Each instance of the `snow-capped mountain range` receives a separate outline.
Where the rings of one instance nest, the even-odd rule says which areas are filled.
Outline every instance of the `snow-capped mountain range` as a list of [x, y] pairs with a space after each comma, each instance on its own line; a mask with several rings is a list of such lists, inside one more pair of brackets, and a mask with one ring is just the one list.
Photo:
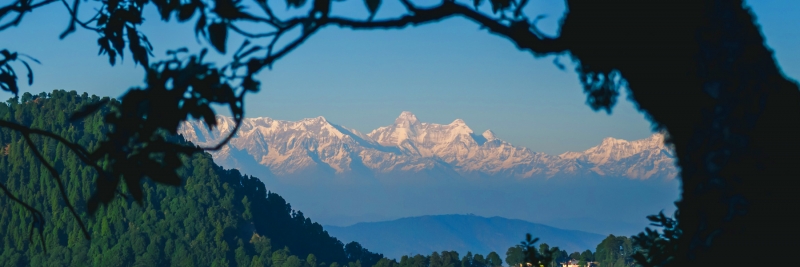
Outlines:
[[[366, 134], [332, 123], [321, 117], [311, 118], [293, 122], [277, 120], [265, 117], [244, 119], [238, 133], [224, 148], [212, 154], [216, 162], [227, 168], [243, 168], [243, 162], [254, 162], [265, 167], [275, 176], [290, 176], [308, 172], [327, 173], [337, 176], [362, 175], [378, 176], [396, 174], [421, 173], [442, 173], [459, 176], [510, 177], [519, 179], [590, 175], [625, 177], [632, 179], [673, 178], [677, 173], [671, 151], [664, 145], [663, 135], [655, 134], [646, 139], [629, 141], [607, 137], [601, 144], [581, 152], [567, 152], [560, 155], [551, 155], [532, 151], [526, 147], [515, 146], [496, 137], [490, 129], [478, 135], [459, 118], [447, 125], [421, 122], [410, 111], [401, 113], [393, 124], [376, 129]], [[202, 121], [186, 121], [179, 131], [188, 140], [199, 145], [215, 145], [235, 127], [231, 117], [217, 116], [218, 125], [210, 132]]]

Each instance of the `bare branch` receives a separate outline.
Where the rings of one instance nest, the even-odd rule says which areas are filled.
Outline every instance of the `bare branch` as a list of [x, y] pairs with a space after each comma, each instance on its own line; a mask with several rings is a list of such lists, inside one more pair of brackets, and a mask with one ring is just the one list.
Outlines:
[[407, 10], [413, 14], [414, 13], [419, 9], [411, 3], [409, 0], [400, 0], [400, 1], [404, 6]]
[[399, 29], [404, 28], [410, 25], [415, 26], [430, 23], [437, 22], [450, 17], [459, 16], [466, 18], [475, 22], [486, 28], [493, 33], [510, 39], [520, 50], [527, 50], [538, 56], [543, 55], [565, 52], [568, 48], [558, 39], [542, 37], [531, 31], [529, 23], [524, 20], [511, 22], [511, 25], [503, 25], [493, 18], [489, 17], [466, 6], [454, 2], [446, 1], [440, 5], [432, 8], [424, 8], [418, 9], [412, 14], [393, 19], [372, 21], [358, 21], [345, 18], [331, 17], [324, 23], [336, 25], [340, 27], [358, 30], [379, 29]]
[[267, 57], [259, 60], [259, 69], [265, 66], [270, 66], [276, 61], [295, 49], [317, 31], [321, 27], [321, 23], [308, 28], [296, 39], [284, 47], [278, 52], [273, 54], [271, 53], [272, 47], [275, 44], [276, 40], [273, 40], [268, 49], [270, 52]]
[[521, 16], [522, 14], [522, 9], [528, 4], [528, 0], [521, 0], [519, 4], [518, 3], [513, 13], [515, 18], [517, 18]]
[[88, 157], [89, 153], [81, 146], [69, 141], [62, 137], [58, 135], [48, 131], [37, 129], [27, 127], [10, 121], [0, 120], [0, 127], [9, 129], [23, 133], [33, 134], [45, 136], [54, 139], [59, 142], [63, 144], [75, 153], [80, 159], [90, 165], [90, 161]]
[[267, 37], [274, 36], [278, 33], [277, 32], [257, 33], [251, 33], [243, 30], [233, 24], [229, 24], [228, 26], [234, 31], [246, 37], [251, 38], [262, 38]]
[[[203, 150], [208, 151], [216, 151], [220, 149], [225, 145], [235, 136], [239, 129], [241, 125], [243, 118], [243, 117], [239, 116], [241, 117], [234, 117], [235, 122], [235, 126], [233, 130], [230, 132], [228, 136], [215, 146], [213, 147], [200, 148]], [[244, 97], [247, 92], [247, 90], [243, 90], [239, 95], [237, 98], [240, 103], [243, 103]]]
[[30, 5], [30, 3], [26, 1], [17, 1], [14, 3], [0, 8], [0, 20], [1, 20], [12, 12], [16, 12], [17, 14], [16, 18], [9, 22], [0, 26], [0, 31], [2, 31], [13, 26], [17, 26], [21, 21], [25, 13], [29, 12], [36, 8], [44, 6], [51, 3], [57, 2], [60, 0], [46, 0], [36, 4]]
[[[51, 138], [64, 145], [76, 154], [80, 160], [97, 171], [99, 176], [104, 176], [105, 174], [100, 166], [90, 160], [88, 156], [89, 153], [81, 146], [67, 140], [59, 135], [43, 130], [30, 128], [10, 121], [0, 120], [0, 127], [10, 129], [18, 132], [23, 135], [27, 144], [32, 150], [37, 158], [41, 161], [56, 180], [60, 190], [61, 195], [73, 216], [78, 222], [83, 232], [86, 239], [90, 239], [90, 236], [83, 222], [68, 199], [68, 195], [63, 186], [60, 176], [52, 165], [47, 162], [32, 142], [30, 138], [31, 133]], [[16, 199], [12, 198], [12, 200], [16, 201], [26, 207], [35, 216], [37, 210], [31, 208], [24, 203], [20, 202]], [[41, 219], [34, 218], [34, 222], [40, 222], [43, 226], [44, 220], [40, 215]], [[4, 189], [9, 197], [14, 196]]]
[[237, 118], [236, 117], [235, 122], [236, 123], [234, 128], [228, 136], [215, 146], [213, 147], [207, 147], [201, 148], [202, 150], [209, 151], [216, 151], [220, 149], [229, 142], [238, 131], [241, 125], [242, 119], [243, 118]]
[[60, 34], [59, 38], [62, 39], [66, 37], [69, 34], [75, 31], [76, 29], [75, 25], [77, 20], [78, 20], [77, 15], [77, 10], [79, 6], [80, 2], [79, 0], [74, 0], [74, 4], [73, 5], [74, 9], [71, 9], [66, 1], [67, 0], [62, 0], [62, 2], [69, 12], [70, 14], [70, 20], [68, 28], [63, 32]]
[[3, 183], [0, 183], [0, 187], [7, 197], [18, 204], [22, 206], [31, 213], [33, 217], [33, 221], [30, 230], [29, 235], [29, 239], [32, 243], [33, 229], [35, 226], [38, 230], [40, 237], [40, 241], [44, 252], [46, 253], [46, 249], [43, 231], [44, 219], [43, 214], [39, 211], [18, 198], [12, 193], [9, 190]]

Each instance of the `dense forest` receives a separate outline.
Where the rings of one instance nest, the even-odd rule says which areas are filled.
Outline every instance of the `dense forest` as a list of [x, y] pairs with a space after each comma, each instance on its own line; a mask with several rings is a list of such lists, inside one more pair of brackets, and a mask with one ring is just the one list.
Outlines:
[[[33, 217], [22, 207], [5, 196], [0, 197], [0, 266], [269, 266], [282, 267], [351, 266], [356, 267], [376, 265], [390, 267], [398, 264], [353, 242], [346, 245], [323, 230], [322, 226], [295, 210], [278, 194], [270, 192], [258, 178], [242, 175], [236, 170], [226, 170], [214, 164], [209, 153], [185, 158], [179, 173], [183, 180], [181, 187], [163, 186], [147, 180], [142, 185], [145, 197], [140, 204], [130, 198], [118, 198], [110, 204], [100, 208], [94, 216], [87, 215], [86, 201], [90, 196], [91, 185], [98, 176], [94, 170], [81, 164], [77, 157], [60, 143], [45, 137], [30, 135], [36, 147], [60, 174], [68, 197], [85, 223], [92, 240], [85, 240], [78, 222], [70, 213], [60, 195], [59, 186], [19, 133], [3, 128], [0, 132], [0, 179], [12, 193], [41, 212], [46, 221], [44, 225], [33, 225]], [[102, 101], [100, 97], [58, 90], [34, 95], [27, 93], [0, 104], [0, 118], [58, 134], [91, 150], [95, 148], [106, 129], [102, 115], [110, 106], [79, 121], [69, 121], [70, 114], [85, 105]], [[181, 137], [173, 137], [175, 142], [184, 142]], [[41, 237], [34, 228], [44, 230]], [[127, 193], [123, 185], [121, 193]]]
[[480, 254], [473, 255], [470, 251], [464, 256], [460, 258], [458, 252], [454, 251], [442, 251], [441, 253], [435, 252], [428, 256], [419, 255], [411, 256], [405, 256], [401, 257], [399, 264], [400, 267], [491, 267], [502, 266], [502, 261], [497, 253], [493, 252], [489, 253], [486, 257]]

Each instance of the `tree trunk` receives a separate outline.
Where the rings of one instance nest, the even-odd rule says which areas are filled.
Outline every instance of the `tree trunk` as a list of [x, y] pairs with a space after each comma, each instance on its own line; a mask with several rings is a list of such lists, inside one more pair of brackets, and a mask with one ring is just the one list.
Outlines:
[[561, 36], [570, 46], [570, 51], [580, 62], [582, 70], [606, 73], [617, 70], [627, 82], [631, 96], [641, 110], [646, 112], [656, 127], [668, 131], [668, 138], [674, 145], [682, 180], [682, 196], [677, 204], [679, 228], [683, 231], [673, 266], [712, 266], [775, 263], [787, 261], [798, 234], [791, 218], [797, 213], [797, 183], [792, 181], [800, 178], [797, 154], [800, 148], [800, 100], [800, 92], [796, 83], [784, 77], [767, 47], [753, 16], [741, 1], [729, 0], [619, 1], [603, 0], [596, 1], [568, 0], [569, 13], [564, 22]]

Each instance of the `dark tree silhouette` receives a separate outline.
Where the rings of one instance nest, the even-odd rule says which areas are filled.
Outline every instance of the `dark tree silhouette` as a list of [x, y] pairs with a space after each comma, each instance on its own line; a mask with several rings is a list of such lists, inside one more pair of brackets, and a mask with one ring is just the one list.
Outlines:
[[[743, 265], [757, 262], [763, 264], [785, 260], [763, 255], [787, 255], [798, 232], [787, 216], [796, 213], [796, 186], [791, 181], [800, 170], [792, 165], [794, 152], [800, 148], [800, 128], [793, 125], [800, 115], [800, 92], [796, 83], [784, 77], [773, 58], [752, 15], [741, 0], [684, 0], [662, 1], [624, 0], [565, 0], [568, 8], [558, 36], [545, 36], [535, 28], [535, 21], [521, 12], [528, 0], [489, 0], [493, 14], [479, 12], [480, 0], [467, 4], [449, 0], [423, 8], [407, 0], [400, 0], [407, 13], [395, 18], [373, 20], [381, 0], [365, 0], [370, 16], [364, 19], [339, 17], [329, 14], [331, 0], [286, 0], [287, 6], [307, 10], [308, 14], [281, 19], [266, 0], [254, 0], [249, 7], [240, 0], [116, 0], [91, 3], [99, 6], [86, 21], [79, 17], [81, 0], [72, 4], [62, 1], [72, 17], [62, 39], [78, 27], [98, 32], [100, 50], [108, 55], [111, 65], [127, 46], [135, 62], [141, 63], [146, 69], [147, 87], [129, 91], [107, 121], [113, 126], [102, 146], [95, 151], [70, 147], [101, 174], [91, 205], [109, 202], [120, 179], [124, 179], [134, 198], [142, 198], [135, 187], [143, 177], [176, 184], [174, 154], [193, 154], [201, 149], [176, 147], [163, 142], [160, 132], [174, 133], [179, 122], [190, 116], [205, 119], [211, 128], [214, 124], [210, 103], [228, 104], [237, 119], [241, 118], [244, 93], [260, 88], [252, 76], [277, 61], [327, 25], [355, 29], [395, 29], [437, 22], [450, 17], [465, 17], [498, 36], [509, 39], [521, 50], [537, 56], [568, 54], [574, 59], [591, 109], [611, 111], [620, 90], [626, 89], [638, 108], [646, 113], [657, 130], [665, 130], [678, 158], [683, 190], [674, 222], [663, 215], [651, 218], [666, 228], [662, 233], [649, 231], [636, 237], [643, 250], [636, 257], [640, 264], [682, 266], [725, 262]], [[227, 52], [225, 41], [230, 32], [250, 38], [235, 51], [231, 62], [218, 69], [202, 61], [204, 52], [186, 59], [175, 58], [149, 65], [151, 47], [145, 35], [138, 31], [143, 6], [154, 4], [165, 21], [175, 15], [181, 23], [198, 14], [194, 30], [220, 52]], [[60, 2], [53, 0], [19, 0], [0, 8], [0, 31], [22, 23], [25, 14], [39, 7]], [[19, 91], [13, 66], [21, 55], [4, 50], [0, 55], [0, 88], [15, 94]], [[27, 134], [44, 135], [58, 140], [58, 136], [2, 122], [0, 126]], [[261, 24], [263, 32], [247, 32], [239, 26], [241, 22]], [[287, 38], [286, 33], [300, 28], [301, 34]], [[151, 114], [174, 114], [163, 119]], [[99, 161], [109, 162], [99, 169]], [[153, 166], [154, 171], [140, 172]], [[194, 77], [184, 81], [179, 77]]]

